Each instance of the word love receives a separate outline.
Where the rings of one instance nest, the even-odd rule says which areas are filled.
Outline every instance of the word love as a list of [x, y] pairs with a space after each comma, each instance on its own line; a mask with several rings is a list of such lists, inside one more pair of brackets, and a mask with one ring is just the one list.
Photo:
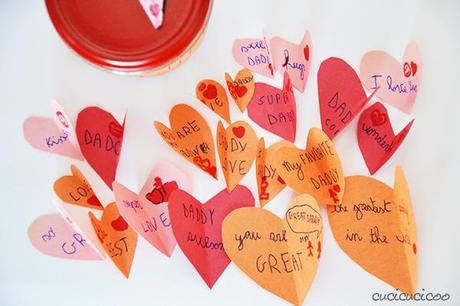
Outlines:
[[238, 184], [250, 169], [255, 158], [257, 147], [257, 136], [251, 126], [245, 122], [241, 121], [234, 122], [226, 130], [220, 120], [217, 129], [217, 147], [222, 168], [226, 182], [228, 191], [232, 191], [234, 187]]

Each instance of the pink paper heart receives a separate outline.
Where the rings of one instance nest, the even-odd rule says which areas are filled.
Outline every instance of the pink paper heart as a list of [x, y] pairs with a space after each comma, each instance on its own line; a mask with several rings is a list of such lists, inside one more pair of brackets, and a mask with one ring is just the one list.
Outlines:
[[288, 73], [284, 72], [283, 88], [279, 89], [265, 83], [256, 83], [254, 94], [248, 106], [248, 115], [253, 121], [263, 128], [289, 141], [294, 142], [296, 134], [296, 103]]
[[367, 97], [360, 80], [354, 69], [341, 59], [332, 57], [322, 62], [318, 71], [318, 94], [322, 127], [323, 130], [331, 140], [346, 126], [351, 122], [354, 118], [368, 102], [372, 96]]
[[170, 197], [169, 202], [169, 208], [173, 229], [178, 245], [199, 273], [210, 289], [211, 289], [230, 262], [228, 257], [223, 248], [221, 229], [223, 219], [232, 211], [237, 208], [254, 206], [254, 199], [249, 189], [238, 184], [231, 193], [225, 189], [203, 204], [185, 191], [179, 190], [174, 191]]
[[235, 40], [233, 45], [232, 52], [234, 58], [236, 62], [254, 72], [268, 77], [273, 78], [274, 73], [273, 72], [272, 60], [271, 60], [269, 48], [264, 36], [264, 39], [239, 39]]
[[120, 156], [123, 139], [124, 127], [124, 122], [120, 125], [116, 119], [108, 112], [98, 107], [87, 107], [78, 114], [76, 126], [76, 133], [82, 154], [90, 165], [109, 187], [112, 188], [112, 182], [115, 180], [116, 172]]
[[303, 93], [307, 82], [310, 68], [311, 60], [310, 61], [311, 56], [312, 44], [309, 32], [307, 31], [299, 45], [290, 42], [280, 37], [273, 37], [270, 42], [270, 48], [275, 70], [281, 73], [287, 71], [294, 87]]
[[384, 51], [370, 51], [363, 55], [360, 66], [360, 77], [362, 82], [369, 90], [373, 90], [379, 86], [381, 87], [376, 94], [383, 102], [388, 103], [398, 108], [406, 113], [410, 113], [414, 104], [420, 85], [422, 74], [422, 63], [420, 53], [416, 43], [410, 43], [406, 49], [401, 63]]
[[38, 117], [33, 116], [26, 119], [23, 124], [23, 133], [26, 140], [28, 142], [35, 148], [39, 150], [65, 156], [80, 160], [84, 160], [79, 151], [79, 150], [74, 147], [70, 141], [69, 134], [65, 131], [57, 126], [53, 119], [50, 118]]
[[389, 118], [387, 110], [383, 104], [378, 101], [361, 113], [358, 123], [358, 143], [366, 164], [371, 174], [373, 174], [381, 168], [395, 152], [407, 135], [412, 125], [414, 120], [410, 121], [397, 135], [395, 135]]
[[172, 190], [169, 186], [174, 183], [176, 187], [191, 192], [192, 184], [189, 178], [174, 166], [164, 161], [153, 168], [144, 186], [138, 195], [119, 183], [114, 182], [113, 187], [116, 203], [120, 213], [133, 229], [146, 239], [148, 242], [168, 257], [172, 254], [176, 245], [176, 241], [172, 229], [169, 215], [167, 197], [169, 197]]
[[34, 247], [43, 253], [49, 256], [71, 259], [82, 260], [102, 260], [102, 258], [87, 242], [86, 238], [78, 232], [58, 214], [49, 214], [38, 217], [29, 227], [28, 232], [29, 239]]

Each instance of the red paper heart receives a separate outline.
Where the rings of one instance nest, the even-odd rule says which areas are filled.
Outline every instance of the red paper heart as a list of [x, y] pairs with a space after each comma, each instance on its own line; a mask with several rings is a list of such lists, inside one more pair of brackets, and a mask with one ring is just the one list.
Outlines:
[[118, 231], [123, 231], [127, 229], [128, 229], [128, 225], [126, 221], [121, 216], [111, 222], [111, 224], [114, 229]]
[[368, 102], [372, 96], [367, 97], [360, 80], [357, 74], [350, 65], [341, 59], [332, 57], [322, 62], [318, 71], [318, 91], [322, 129], [331, 140], [353, 120], [353, 119]]
[[303, 50], [305, 59], [307, 60], [305, 61], [309, 61], [309, 47], [310, 46], [306, 45]]
[[248, 114], [251, 119], [261, 127], [289, 141], [294, 142], [296, 134], [296, 121], [297, 117], [296, 112], [296, 104], [295, 97], [293, 93], [291, 83], [287, 72], [285, 72], [284, 77], [283, 88], [279, 89], [268, 84], [264, 83], [256, 83], [254, 94], [248, 106]]
[[245, 128], [242, 126], [238, 126], [240, 127], [235, 127], [232, 129], [233, 133], [236, 137], [241, 138], [245, 135]]
[[237, 95], [237, 96], [241, 98], [242, 97], [246, 94], [247, 90], [246, 86], [239, 86], [235, 88], [235, 92]]
[[412, 74], [414, 77], [417, 71], [417, 64], [415, 62], [411, 61], [411, 62], [410, 66], [411, 65]]
[[383, 113], [382, 113], [377, 109], [376, 109], [371, 112], [371, 120], [373, 125], [375, 126], [379, 126], [385, 124], [387, 120], [387, 115]]
[[76, 133], [80, 148], [83, 155], [90, 165], [109, 187], [112, 189], [112, 183], [115, 179], [116, 173], [122, 146], [124, 127], [124, 122], [121, 126], [110, 113], [98, 107], [87, 107], [78, 114], [76, 125]]
[[378, 171], [394, 153], [398, 148], [407, 135], [412, 125], [414, 120], [411, 121], [395, 136], [390, 120], [386, 120], [382, 123], [378, 125], [374, 124], [374, 114], [377, 112], [387, 118], [388, 118], [387, 110], [383, 104], [377, 101], [375, 104], [363, 111], [359, 119], [358, 126], [358, 143], [366, 164], [371, 174], [373, 174]]
[[212, 84], [208, 84], [207, 89], [203, 92], [203, 96], [207, 99], [214, 99], [217, 95], [217, 87]]
[[237, 208], [254, 206], [254, 199], [250, 191], [244, 186], [238, 185], [230, 193], [225, 189], [203, 204], [186, 192], [179, 189], [173, 192], [169, 199], [169, 210], [173, 231], [179, 246], [209, 287], [212, 288], [215, 283], [228, 265], [230, 261], [223, 248], [221, 233], [221, 225], [224, 218], [232, 211]]

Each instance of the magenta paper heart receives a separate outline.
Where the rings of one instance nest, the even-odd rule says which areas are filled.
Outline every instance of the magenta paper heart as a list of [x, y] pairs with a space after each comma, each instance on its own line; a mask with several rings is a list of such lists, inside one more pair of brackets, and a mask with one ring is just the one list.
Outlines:
[[80, 160], [84, 160], [78, 149], [73, 146], [71, 142], [69, 133], [57, 126], [53, 119], [50, 118], [38, 117], [33, 116], [26, 119], [23, 124], [23, 135], [27, 142], [37, 149], [43, 151], [65, 156]]
[[261, 39], [239, 39], [235, 40], [233, 45], [232, 52], [234, 58], [236, 62], [254, 72], [268, 77], [273, 78], [274, 73], [268, 45], [265, 38]]
[[178, 188], [191, 192], [192, 184], [189, 178], [173, 165], [166, 162], [162, 162], [153, 168], [144, 186], [138, 195], [119, 183], [114, 182], [113, 187], [116, 203], [120, 213], [132, 228], [147, 240], [152, 245], [168, 257], [172, 254], [176, 245], [176, 241], [172, 230], [168, 207], [168, 200], [171, 193]]
[[265, 83], [256, 83], [254, 94], [248, 106], [248, 114], [251, 119], [261, 127], [289, 141], [294, 142], [296, 134], [296, 103], [288, 73], [286, 71], [284, 74], [283, 86], [282, 90]]
[[280, 37], [273, 37], [270, 42], [270, 48], [275, 70], [281, 73], [287, 71], [294, 87], [303, 93], [307, 82], [311, 63], [312, 45], [310, 34], [306, 31], [302, 40], [299, 45], [287, 41]]
[[360, 77], [362, 82], [369, 90], [373, 90], [380, 86], [380, 88], [376, 95], [384, 102], [392, 105], [406, 113], [410, 113], [412, 109], [417, 94], [419, 90], [422, 74], [422, 62], [419, 50], [416, 43], [410, 43], [406, 48], [403, 58], [401, 63], [384, 51], [370, 51], [363, 55], [360, 66]]
[[38, 217], [28, 228], [28, 236], [33, 246], [41, 252], [49, 256], [71, 259], [82, 260], [102, 260], [102, 258], [88, 243], [85, 237], [77, 231], [58, 214], [49, 214]]
[[221, 233], [221, 226], [224, 218], [232, 211], [238, 208], [254, 206], [254, 198], [250, 191], [245, 186], [237, 185], [231, 193], [225, 189], [203, 204], [186, 192], [182, 190], [177, 190], [173, 192], [169, 199], [169, 209], [174, 233], [178, 244], [181, 249], [206, 283], [211, 289], [230, 262], [230, 260], [224, 250]]
[[115, 179], [117, 166], [119, 161], [122, 145], [124, 129], [124, 121], [121, 126], [116, 119], [109, 112], [97, 107], [87, 107], [78, 114], [76, 126], [76, 133], [82, 154], [89, 164], [110, 188], [112, 188], [112, 183]]
[[321, 63], [318, 73], [318, 94], [322, 128], [331, 140], [346, 126], [351, 122], [354, 118], [369, 101], [373, 95], [367, 97], [360, 80], [354, 69], [343, 60], [339, 58], [331, 57]]
[[389, 118], [387, 110], [383, 104], [378, 101], [361, 113], [358, 124], [358, 143], [366, 164], [371, 174], [373, 174], [379, 170], [395, 152], [407, 135], [412, 125], [414, 120], [410, 121], [397, 135], [395, 135]]

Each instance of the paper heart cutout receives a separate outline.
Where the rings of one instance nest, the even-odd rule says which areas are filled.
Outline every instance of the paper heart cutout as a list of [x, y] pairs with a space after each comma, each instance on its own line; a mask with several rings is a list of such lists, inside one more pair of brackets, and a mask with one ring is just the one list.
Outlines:
[[239, 185], [234, 188], [232, 192], [225, 190], [221, 191], [212, 198], [203, 204], [186, 192], [181, 190], [174, 191], [169, 200], [169, 209], [173, 230], [178, 244], [181, 249], [206, 283], [211, 289], [230, 262], [230, 260], [224, 250], [222, 240], [221, 227], [223, 219], [233, 210], [241, 207], [254, 206], [254, 199], [250, 191], [246, 187]]
[[312, 44], [310, 35], [308, 31], [306, 31], [300, 44], [298, 45], [290, 42], [280, 37], [273, 37], [270, 42], [271, 53], [275, 70], [281, 73], [287, 72], [288, 73], [294, 87], [303, 93], [307, 82], [310, 68], [311, 61], [309, 61]]
[[420, 53], [416, 43], [410, 43], [406, 48], [401, 63], [389, 54], [383, 51], [370, 51], [363, 55], [360, 66], [360, 77], [362, 82], [369, 90], [373, 90], [379, 86], [380, 88], [376, 95], [384, 102], [393, 105], [406, 113], [410, 113], [413, 107], [417, 94], [419, 90], [422, 76], [422, 62]]
[[[173, 252], [176, 245], [176, 241], [172, 230], [168, 207], [169, 196], [173, 193], [166, 190], [165, 184], [174, 182], [178, 187], [191, 193], [192, 184], [189, 178], [172, 164], [163, 162], [156, 165], [150, 173], [139, 195], [133, 192], [121, 184], [114, 182], [113, 188], [117, 206], [121, 214], [133, 229], [148, 241], [152, 245], [166, 256], [170, 257]], [[161, 202], [158, 201], [152, 202], [152, 197], [156, 198], [161, 198]]]
[[222, 225], [222, 234], [225, 250], [230, 258], [241, 270], [262, 287], [285, 300], [295, 305], [301, 305], [315, 277], [321, 253], [322, 237], [322, 220], [317, 203], [314, 198], [307, 194], [301, 194], [292, 200], [283, 220], [269, 211], [261, 208], [242, 208], [235, 210], [226, 217]]
[[362, 154], [370, 173], [373, 174], [377, 172], [390, 158], [394, 154], [405, 138], [412, 126], [414, 120], [412, 120], [396, 135], [395, 135], [390, 121], [389, 120], [387, 110], [383, 104], [378, 101], [361, 113], [358, 123], [357, 137], [359, 146]]
[[185, 104], [177, 104], [171, 110], [169, 118], [171, 129], [170, 129], [160, 122], [155, 121], [154, 126], [159, 134], [168, 145], [178, 153], [217, 180], [217, 175], [214, 146], [213, 138], [211, 130], [205, 119], [193, 108]]
[[77, 148], [72, 145], [68, 133], [57, 126], [53, 119], [49, 118], [32, 116], [26, 119], [23, 124], [23, 135], [27, 142], [35, 148], [39, 150], [65, 156], [80, 160], [84, 160]]
[[104, 249], [112, 261], [123, 274], [128, 279], [137, 244], [137, 235], [135, 231], [128, 226], [119, 213], [115, 203], [111, 203], [105, 207], [101, 220], [97, 219], [93, 212], [89, 212], [88, 214], [95, 231]]
[[289, 146], [296, 147], [292, 143], [282, 140], [277, 142], [266, 148], [264, 138], [261, 138], [258, 143], [256, 159], [256, 174], [258, 190], [260, 205], [263, 207], [279, 193], [283, 190], [286, 184], [279, 175], [275, 162], [277, 150], [283, 146]]
[[82, 173], [75, 165], [71, 165], [71, 175], [62, 176], [54, 182], [53, 188], [56, 194], [62, 201], [67, 203], [79, 205], [85, 207], [103, 210], [103, 206], [102, 205], [89, 184], [86, 179]]
[[306, 149], [300, 149], [289, 146], [281, 146], [277, 151], [274, 161], [279, 174], [286, 184], [299, 193], [310, 193], [320, 203], [329, 205], [340, 204], [345, 187], [345, 182], [342, 168], [339, 156], [334, 144], [320, 128], [311, 128], [308, 135]]
[[229, 105], [226, 92], [223, 86], [219, 83], [213, 80], [206, 79], [199, 82], [196, 87], [196, 95], [199, 100], [228, 123], [231, 123], [229, 109]]
[[49, 256], [71, 259], [82, 260], [102, 260], [103, 258], [88, 244], [84, 235], [77, 231], [58, 214], [47, 214], [39, 217], [29, 226], [28, 231], [29, 239], [34, 247], [41, 252]]
[[161, 27], [163, 23], [164, 15], [164, 0], [138, 0], [142, 7], [150, 22], [155, 29], [157, 29]]
[[217, 147], [221, 165], [227, 186], [227, 191], [232, 191], [238, 184], [250, 169], [255, 158], [256, 154], [258, 138], [251, 126], [245, 122], [241, 121], [234, 122], [226, 130], [220, 120], [217, 129]]
[[244, 67], [249, 69], [254, 72], [265, 76], [273, 79], [273, 67], [269, 47], [264, 36], [264, 39], [239, 39], [235, 40], [233, 44], [232, 51], [233, 56], [237, 63]]
[[409, 295], [415, 294], [416, 289], [417, 269], [416, 240], [416, 231], [409, 191], [402, 169], [397, 167], [395, 177], [395, 185], [394, 189], [371, 177], [361, 176], [351, 176], [346, 178], [346, 188], [341, 205], [327, 207], [329, 222], [335, 239], [345, 253], [365, 270], [392, 286]]
[[254, 77], [249, 69], [246, 68], [239, 71], [235, 77], [234, 81], [229, 74], [225, 72], [225, 78], [228, 89], [230, 93], [241, 112], [244, 112], [252, 98], [254, 94], [255, 86]]
[[96, 172], [106, 184], [110, 188], [112, 188], [112, 183], [115, 179], [118, 164], [122, 147], [124, 127], [125, 121], [120, 125], [116, 119], [108, 112], [98, 107], [87, 107], [78, 114], [76, 126], [76, 133], [80, 148], [83, 155], [89, 164]]
[[348, 125], [370, 100], [378, 89], [376, 89], [368, 98], [362, 86], [361, 81], [353, 68], [340, 58], [331, 57], [321, 63], [318, 73], [318, 93], [322, 128], [331, 140]]
[[297, 118], [295, 97], [293, 93], [291, 83], [288, 75], [285, 71], [283, 85], [282, 90], [265, 83], [256, 83], [254, 94], [248, 106], [248, 114], [251, 119], [262, 128], [283, 138], [292, 142], [295, 142], [296, 130], [296, 120]]

